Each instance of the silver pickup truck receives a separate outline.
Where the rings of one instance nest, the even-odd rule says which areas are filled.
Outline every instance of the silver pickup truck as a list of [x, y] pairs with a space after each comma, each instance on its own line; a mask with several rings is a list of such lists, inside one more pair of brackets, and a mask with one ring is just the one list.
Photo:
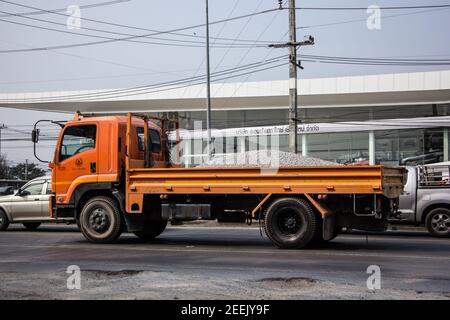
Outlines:
[[433, 236], [440, 237], [450, 237], [450, 181], [449, 177], [450, 169], [450, 164], [442, 165], [408, 166], [408, 179], [399, 202], [399, 213], [389, 221], [394, 224], [396, 223], [418, 225], [425, 225], [428, 230]]

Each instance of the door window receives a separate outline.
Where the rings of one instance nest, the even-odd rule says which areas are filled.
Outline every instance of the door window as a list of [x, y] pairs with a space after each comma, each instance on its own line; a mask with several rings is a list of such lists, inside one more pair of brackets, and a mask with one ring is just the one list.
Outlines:
[[44, 182], [37, 182], [39, 183], [34, 183], [27, 186], [23, 189], [22, 189], [20, 194], [23, 196], [30, 196], [41, 195]]
[[148, 131], [149, 137], [150, 142], [151, 140], [152, 152], [157, 153], [159, 153], [161, 150], [161, 145], [160, 136], [157, 130], [149, 129]]
[[[151, 147], [151, 152], [155, 153], [159, 153], [161, 150], [161, 142], [159, 132], [153, 129], [148, 129], [148, 139], [150, 143]], [[138, 147], [139, 151], [144, 151], [144, 128], [142, 127], [138, 127], [137, 129], [138, 143]]]
[[62, 140], [60, 151], [60, 161], [63, 161], [75, 155], [95, 148], [96, 138], [96, 125], [80, 125], [76, 126], [68, 127], [65, 131]]

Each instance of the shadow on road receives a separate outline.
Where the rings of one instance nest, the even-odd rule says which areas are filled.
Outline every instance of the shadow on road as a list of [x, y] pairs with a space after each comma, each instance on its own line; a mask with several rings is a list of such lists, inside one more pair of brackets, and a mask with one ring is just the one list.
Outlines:
[[3, 233], [37, 233], [35, 234], [44, 233], [75, 233], [80, 232], [76, 226], [75, 225], [71, 226], [64, 225], [60, 226], [54, 225], [56, 226], [42, 226], [37, 229], [33, 231], [31, 231], [20, 225], [11, 225], [7, 230], [0, 232]]
[[[327, 243], [312, 245], [300, 250], [280, 250], [280, 252], [336, 251], [346, 251], [355, 252], [362, 251], [366, 252], [375, 251], [383, 251], [384, 253], [395, 252], [401, 252], [405, 254], [412, 253], [417, 253], [418, 251], [431, 253], [442, 252], [447, 256], [450, 249], [450, 241], [443, 241], [438, 245], [433, 241], [421, 241], [421, 239], [414, 239], [410, 242], [405, 239], [379, 238], [374, 239], [369, 236], [368, 241], [365, 236], [355, 236], [350, 237], [346, 236], [339, 236], [335, 239]], [[209, 249], [212, 248], [220, 248], [224, 247], [234, 249], [255, 249], [255, 252], [264, 249], [276, 249], [266, 237], [262, 238], [256, 237], [247, 237], [241, 233], [240, 235], [227, 235], [207, 236], [193, 232], [189, 235], [180, 236], [165, 233], [158, 238], [151, 241], [144, 241], [130, 234], [125, 235], [118, 239], [117, 244], [128, 246], [137, 245], [151, 245], [169, 247], [185, 247], [187, 251], [189, 248], [198, 247]]]

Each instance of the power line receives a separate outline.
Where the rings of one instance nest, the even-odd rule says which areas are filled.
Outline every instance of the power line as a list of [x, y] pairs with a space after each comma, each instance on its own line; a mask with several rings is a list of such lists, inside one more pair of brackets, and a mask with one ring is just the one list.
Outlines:
[[[96, 3], [88, 5], [82, 5], [78, 7], [81, 9], [86, 9], [99, 7], [112, 5], [133, 1], [131, 0], [116, 0], [114, 1], [108, 1], [106, 2]], [[64, 8], [63, 8], [48, 10], [39, 9], [38, 11], [28, 12], [21, 13], [21, 15], [37, 15], [49, 13], [65, 12], [68, 8], [66, 7]], [[20, 6], [22, 7], [26, 7], [30, 8], [30, 7], [12, 2], [6, 1], [0, 1], [7, 3]], [[0, 18], [11, 16], [6, 14], [4, 15], [0, 15]]]
[[[272, 24], [273, 24], [277, 17], [280, 12], [279, 10], [277, 13], [273, 18], [272, 16], [272, 18], [263, 30], [262, 30], [257, 38], [257, 40], [259, 40]], [[242, 63], [248, 55], [253, 48], [251, 46], [243, 55], [238, 63], [238, 65]], [[265, 61], [270, 54], [271, 52], [269, 51], [263, 60]], [[217, 92], [223, 87], [224, 83], [220, 84], [222, 85], [215, 91]], [[247, 80], [251, 75], [251, 73], [247, 73]], [[234, 95], [237, 91], [238, 88], [236, 88], [233, 94]]]
[[[96, 93], [84, 94], [79, 94], [60, 96], [56, 97], [52, 96], [36, 98], [20, 99], [12, 99], [4, 100], [5, 102], [18, 101], [34, 101], [68, 99], [95, 98], [112, 95], [119, 93], [127, 93], [138, 94], [136, 93], [144, 94], [141, 92], [150, 89], [170, 86], [188, 82], [192, 80], [197, 80], [204, 81], [205, 75], [195, 76], [172, 81], [169, 81], [153, 84], [124, 89], [114, 89]], [[234, 73], [278, 62], [286, 58], [286, 55], [282, 55], [265, 61], [260, 61], [241, 66], [234, 67], [211, 73], [212, 77], [217, 77]]]
[[[200, 71], [201, 67], [202, 67], [206, 60], [206, 57], [204, 56], [201, 62], [194, 73], [193, 77], [197, 76]], [[231, 17], [237, 7], [239, 0], [236, 0], [232, 9], [227, 17], [227, 18]], [[217, 35], [220, 36], [224, 29], [227, 24], [228, 23], [224, 23], [219, 31]], [[182, 95], [183, 98], [186, 92], [187, 88], [187, 86]], [[210, 39], [213, 39], [213, 44], [214, 44], [216, 40], [214, 40], [211, 36]]]
[[[268, 58], [273, 52], [274, 48], [272, 46], [263, 59], [264, 61], [268, 60]], [[289, 32], [288, 30], [280, 37], [278, 42], [282, 41], [288, 33]], [[240, 88], [242, 85], [242, 81], [241, 84], [236, 88], [231, 96], [235, 96], [236, 93]], [[249, 78], [254, 74], [250, 73], [249, 73], [245, 79], [244, 82], [247, 82]], [[282, 3], [283, 8], [287, 3], [288, 0], [285, 0], [283, 4]]]
[[[58, 25], [66, 27], [66, 23], [61, 23], [44, 19], [35, 18], [24, 16], [19, 13], [11, 13], [3, 11], [0, 11], [0, 13], [4, 13], [13, 16], [31, 20], [41, 22]], [[133, 34], [94, 28], [84, 27], [81, 29], [85, 30], [104, 33], [123, 36], [128, 36], [135, 37], [140, 35]], [[158, 40], [170, 41], [191, 44], [200, 44], [204, 45], [204, 41], [184, 40], [170, 38], [166, 38], [146, 36], [145, 38], [148, 38]], [[45, 30], [68, 33], [69, 34], [74, 34], [80, 36], [85, 36], [98, 38], [105, 39], [117, 39], [113, 38], [103, 37], [99, 36], [68, 31], [49, 28], [45, 28]], [[144, 43], [149, 43], [144, 41], [130, 40], [124, 40], [126, 41], [130, 41]], [[11, 23], [16, 23], [8, 20], [2, 20], [0, 21]], [[38, 28], [42, 28], [40, 26], [28, 25], [27, 26]], [[220, 45], [226, 45], [229, 43], [217, 43]], [[62, 15], [61, 13], [57, 15]], [[66, 14], [62, 16], [67, 16]], [[154, 42], [150, 44], [155, 44]], [[227, 17], [230, 18], [231, 16]]]
[[[360, 19], [356, 19], [340, 21], [328, 23], [319, 24], [303, 26], [297, 27], [297, 30], [313, 28], [317, 28], [324, 27], [340, 25], [353, 23], [358, 22], [363, 22], [367, 21], [367, 18], [362, 18]], [[393, 18], [397, 17], [413, 15], [437, 11], [442, 9], [433, 9], [429, 10], [421, 10], [423, 11], [404, 13], [391, 15], [383, 16], [383, 19]], [[444, 10], [450, 9], [448, 8], [441, 8]]]
[[[212, 82], [220, 81], [242, 76], [250, 74], [253, 74], [257, 72], [261, 72], [287, 65], [284, 63], [280, 63], [282, 64], [279, 64], [262, 68], [248, 72], [245, 72], [234, 75], [222, 77], [212, 80]], [[141, 93], [139, 94], [151, 94], [159, 92], [168, 91], [183, 88], [187, 86], [191, 86], [191, 84], [182, 84], [177, 86], [166, 88], [168, 87], [164, 87], [160, 89]], [[118, 94], [114, 96], [109, 98], [116, 98], [130, 96], [130, 95], [134, 95], [134, 93], [125, 93], [123, 94]], [[197, 84], [203, 83], [202, 79], [201, 82], [194, 83]], [[107, 98], [109, 97], [105, 97], [101, 99], [109, 99]]]
[[[204, 77], [203, 77], [192, 84], [190, 80], [184, 81], [180, 81], [177, 85], [172, 87], [162, 86], [153, 87], [148, 91], [138, 92], [140, 93], [132, 92], [127, 92], [123, 93], [115, 94], [111, 96], [97, 97], [95, 98], [101, 100], [106, 99], [117, 98], [135, 95], [152, 94], [160, 92], [169, 91], [182, 88], [193, 85], [200, 84], [204, 84]], [[246, 75], [250, 73], [255, 73], [264, 71], [280, 67], [285, 65], [285, 63], [270, 66], [262, 68], [260, 67], [267, 65], [274, 63], [273, 62], [265, 64], [262, 64], [256, 67], [252, 67], [240, 68], [239, 73], [235, 74], [237, 72], [235, 71], [212, 75], [211, 78], [215, 78], [210, 81], [215, 82], [225, 80], [242, 76]], [[92, 98], [82, 98], [75, 101], [88, 101]], [[249, 72], [241, 72], [249, 69], [256, 69]]]
[[[135, 77], [153, 75], [157, 73], [164, 74], [171, 73], [169, 72], [146, 72], [144, 73], [134, 73], [110, 75], [85, 77], [71, 78], [50, 79], [44, 80], [17, 81], [0, 82], [0, 85], [12, 85], [23, 84], [42, 83], [59, 82], [74, 81], [87, 80], [104, 79], [108, 79], [128, 77]], [[184, 70], [177, 70], [177, 72], [183, 72], [194, 71], [194, 69], [188, 69]]]
[[[47, 47], [40, 47], [28, 49], [23, 49], [1, 50], [0, 53], [15, 53], [24, 52], [43, 51], [51, 49], [64, 49], [76, 47], [82, 47], [86, 46], [106, 44], [121, 41], [126, 41], [162, 34], [186, 30], [199, 28], [205, 26], [205, 24], [200, 24], [164, 31], [160, 31], [147, 34], [138, 35], [120, 38], [106, 38], [106, 40], [73, 44], [55, 46]], [[215, 21], [208, 24], [212, 25], [247, 18], [247, 17], [261, 15], [280, 10], [277, 8], [275, 9], [269, 9], [258, 12]], [[40, 27], [12, 21], [0, 19], [0, 21], [31, 27], [37, 27], [41, 29], [52, 30], [57, 30], [53, 29], [44, 27]], [[62, 32], [67, 33], [67, 31], [58, 30]]]
[[[60, 55], [66, 56], [73, 57], [84, 60], [91, 60], [93, 61], [116, 66], [130, 68], [128, 69], [146, 70], [150, 71], [155, 74], [172, 74], [178, 76], [180, 76], [177, 71], [159, 71], [155, 70], [145, 67], [140, 66], [136, 66], [109, 60], [91, 57], [84, 56], [71, 53], [63, 52], [61, 52], [54, 50], [51, 49], [47, 51], [49, 52]], [[10, 41], [0, 40], [1, 41], [11, 43], [22, 46], [26, 48], [31, 48], [30, 46], [20, 43]]]
[[[236, 35], [235, 39], [238, 39], [249, 23], [252, 19], [254, 17], [249, 17], [242, 28], [241, 29], [237, 36]], [[230, 49], [229, 47], [224, 53], [222, 56], [222, 57], [218, 63], [214, 68], [214, 70], [218, 70], [217, 69], [220, 65], [226, 56], [227, 56]], [[255, 9], [254, 12], [257, 12], [259, 9], [263, 1], [263, 0], [260, 1], [260, 2]], [[199, 88], [199, 89], [196, 96], [197, 98], [201, 94], [202, 88]], [[241, 64], [241, 60], [240, 62], [236, 65], [240, 65]]]
[[331, 63], [335, 64], [372, 65], [404, 66], [445, 66], [450, 65], [450, 59], [403, 59], [381, 58], [370, 58], [348, 57], [319, 56], [315, 55], [300, 55], [301, 61], [312, 62]]
[[382, 63], [382, 62], [363, 62], [341, 61], [325, 60], [315, 59], [302, 59], [302, 62], [316, 62], [334, 64], [356, 65], [375, 66], [409, 66], [407, 67], [416, 66], [450, 66], [450, 62], [448, 63], [426, 63], [428, 64], [420, 63], [397, 63], [391, 62], [393, 63], [386, 62]]
[[[449, 8], [450, 4], [444, 4], [442, 5], [429, 5], [407, 6], [391, 6], [379, 7], [379, 9], [384, 10], [404, 10], [434, 8]], [[295, 10], [328, 10], [337, 11], [344, 10], [342, 11], [351, 10], [366, 10], [369, 8], [367, 7], [296, 7]]]
[[[224, 53], [218, 63], [215, 65], [214, 70], [217, 70], [220, 66], [224, 60], [228, 55], [229, 52], [231, 48], [230, 46]], [[247, 27], [252, 20], [252, 17], [249, 17], [246, 22], [241, 29], [235, 38], [238, 39]], [[256, 7], [255, 11], [259, 10], [259, 7], [262, 5], [263, 1], [264, 0], [261, 0], [257, 7]], [[249, 48], [246, 55], [245, 55], [243, 59], [241, 59], [238, 63], [238, 65], [242, 63], [242, 61], [251, 49]], [[223, 83], [221, 86], [221, 87], [216, 90], [216, 94], [219, 90], [219, 89], [223, 87]], [[259, 36], [256, 40], [257, 40], [261, 37]], [[277, 13], [275, 16], [276, 16], [279, 14]], [[262, 35], [264, 32], [260, 34]], [[199, 91], [198, 95], [200, 93]]]
[[[128, 35], [124, 38], [115, 38], [97, 35], [89, 34], [57, 29], [14, 21], [4, 20], [6, 19], [0, 19], [1, 22], [24, 26], [43, 30], [74, 35], [102, 39], [106, 39], [105, 41], [93, 42], [89, 45], [107, 43], [113, 41], [124, 41], [138, 43], [142, 43], [154, 45], [170, 46], [198, 48], [204, 47], [204, 45], [199, 45], [200, 41], [194, 41], [152, 37], [143, 35], [135, 35], [90, 28], [85, 27], [84, 29], [97, 32], [102, 32], [119, 35]], [[63, 26], [67, 26], [63, 23], [60, 23], [47, 20], [23, 16], [24, 18], [31, 20], [54, 24]], [[175, 43], [155, 42], [139, 40], [133, 40], [140, 37], [159, 40], [179, 42], [182, 44]], [[217, 48], [228, 48], [228, 43], [221, 43], [213, 47]], [[247, 48], [249, 45], [241, 44], [236, 44], [234, 48]], [[16, 49], [22, 52], [25, 50], [32, 50], [30, 49]], [[5, 13], [5, 11], [0, 11], [0, 13]], [[189, 43], [197, 43], [197, 45], [191, 44]], [[263, 44], [258, 46], [263, 47]]]
[[425, 62], [423, 63], [431, 62], [429, 63], [436, 62], [450, 62], [450, 58], [444, 59], [419, 59], [397, 58], [391, 58], [385, 57], [387, 58], [377, 57], [351, 57], [333, 56], [311, 55], [302, 54], [301, 56], [306, 58], [310, 57], [323, 59], [336, 60], [348, 60], [369, 61], [392, 62]]
[[[115, 23], [96, 19], [92, 19], [83, 17], [82, 21], [87, 21], [110, 26], [119, 27], [137, 30], [150, 32], [157, 33], [162, 33], [174, 35], [179, 36], [194, 38], [205, 38], [205, 36], [173, 32], [174, 31], [164, 31], [146, 28], [134, 26]], [[57, 13], [58, 15], [66, 17], [70, 17], [70, 15], [58, 13], [62, 10], [56, 9], [58, 10], [46, 10], [30, 6], [17, 3], [12, 1], [0, 0], [0, 2], [4, 2], [10, 4], [31, 9], [38, 10], [41, 12], [49, 13], [53, 14]], [[214, 37], [210, 37], [211, 39], [232, 41], [235, 39]], [[245, 40], [243, 39], [238, 41], [248, 42], [253, 40]], [[262, 43], [270, 43], [270, 41], [259, 41]]]
[[[299, 55], [301, 61], [308, 62], [315, 62], [336, 64], [359, 65], [376, 65], [399, 66], [445, 66], [450, 65], [450, 59], [409, 59], [387, 58], [372, 58], [350, 57], [324, 56], [314, 55]], [[177, 80], [147, 85], [124, 89], [114, 89], [96, 93], [70, 95], [54, 97], [55, 96], [38, 98], [20, 99], [13, 99], [3, 100], [6, 102], [31, 101], [35, 102], [42, 101], [48, 101], [64, 99], [67, 100], [77, 99], [113, 98], [120, 94], [126, 94], [128, 95], [150, 93], [147, 91], [173, 85], [186, 84], [191, 85], [192, 81], [203, 83], [205, 75], [198, 76], [185, 78]], [[260, 66], [276, 63], [287, 56], [280, 56], [269, 59], [267, 57], [263, 60], [246, 65], [230, 68], [212, 74], [215, 78], [255, 68], [256, 72]], [[235, 75], [231, 77], [227, 77], [227, 79], [234, 78], [241, 75]], [[251, 72], [246, 72], [245, 75], [251, 75]], [[164, 90], [173, 90], [174, 88], [166, 89]]]

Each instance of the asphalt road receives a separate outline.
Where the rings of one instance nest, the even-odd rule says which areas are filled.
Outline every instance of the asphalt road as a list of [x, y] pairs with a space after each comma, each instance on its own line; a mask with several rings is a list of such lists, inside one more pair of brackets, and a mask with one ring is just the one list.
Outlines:
[[[157, 239], [150, 243], [143, 242], [131, 234], [124, 234], [115, 245], [102, 245], [88, 243], [74, 226], [46, 225], [34, 232], [27, 231], [20, 226], [12, 226], [0, 235], [0, 297], [7, 299], [96, 299], [100, 298], [151, 299], [369, 299], [450, 299], [450, 239], [431, 238], [425, 232], [404, 232], [365, 236], [360, 234], [341, 235], [325, 246], [301, 250], [281, 250], [273, 247], [266, 237], [262, 238], [257, 228], [240, 228], [170, 227]], [[68, 290], [66, 268], [71, 265], [78, 265], [81, 271], [81, 289]], [[367, 268], [371, 265], [379, 266], [381, 271], [381, 289], [367, 288]]]

